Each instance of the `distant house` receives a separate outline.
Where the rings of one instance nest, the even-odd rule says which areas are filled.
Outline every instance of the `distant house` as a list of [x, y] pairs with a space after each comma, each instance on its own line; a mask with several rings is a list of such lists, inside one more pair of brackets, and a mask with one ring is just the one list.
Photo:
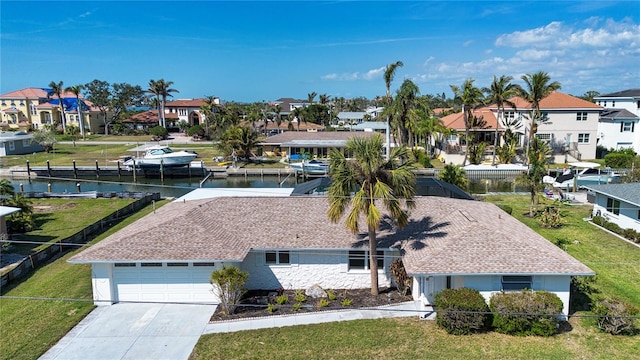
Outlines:
[[0, 240], [8, 239], [7, 238], [8, 234], [6, 222], [6, 216], [8, 216], [16, 212], [21, 211], [21, 209], [19, 208], [3, 206], [0, 206]]
[[344, 151], [348, 139], [354, 137], [368, 137], [372, 136], [373, 132], [344, 132], [340, 131], [322, 132], [287, 131], [273, 136], [268, 137], [258, 144], [262, 148], [263, 152], [267, 152], [289, 156], [297, 154], [309, 154], [311, 157], [324, 158], [328, 157], [330, 151], [335, 148]]
[[[205, 103], [204, 99], [196, 98], [198, 99], [181, 99], [169, 101], [165, 104], [165, 118], [167, 120], [167, 128], [178, 128], [178, 121], [187, 122], [189, 126], [200, 125], [204, 126], [205, 116], [200, 109]], [[214, 105], [220, 105], [219, 98], [214, 98]]]
[[[128, 118], [122, 120], [122, 123], [134, 130], [138, 130], [147, 131], [150, 129], [159, 125], [158, 110], [153, 109], [138, 113], [133, 115]], [[178, 121], [179, 119], [176, 113], [165, 113], [165, 119], [168, 124], [172, 124]]]
[[0, 132], [0, 156], [27, 154], [43, 151], [44, 150], [43, 146], [33, 141], [33, 135], [22, 131], [16, 132]]
[[[315, 284], [327, 289], [355, 289], [371, 287], [368, 265], [368, 241], [366, 230], [354, 236], [342, 223], [331, 223], [327, 218], [329, 203], [326, 197], [226, 197], [170, 203], [72, 257], [68, 262], [92, 264], [93, 301], [99, 306], [124, 301], [185, 302], [219, 302], [209, 283], [211, 272], [226, 266], [236, 266], [249, 273], [247, 289], [304, 289]], [[445, 289], [465, 287], [477, 289], [488, 299], [495, 292], [527, 289], [552, 291], [563, 301], [563, 313], [568, 315], [571, 276], [594, 275], [593, 271], [529, 228], [494, 205], [485, 202], [439, 197], [417, 197], [407, 226], [400, 230], [390, 220], [385, 220], [378, 234], [379, 286], [386, 287], [394, 285], [389, 266], [394, 259], [402, 259], [408, 275], [413, 278], [412, 297], [427, 309], [433, 304], [435, 295]]]
[[602, 216], [608, 221], [612, 222], [624, 229], [633, 229], [640, 232], [640, 183], [623, 183], [619, 184], [614, 184], [592, 185], [586, 187], [589, 192], [589, 199], [594, 205], [592, 216]]
[[605, 108], [600, 117], [598, 132], [598, 144], [608, 149], [633, 148], [636, 153], [640, 153], [640, 126], [640, 88], [637, 88], [601, 95], [594, 98], [597, 104]]

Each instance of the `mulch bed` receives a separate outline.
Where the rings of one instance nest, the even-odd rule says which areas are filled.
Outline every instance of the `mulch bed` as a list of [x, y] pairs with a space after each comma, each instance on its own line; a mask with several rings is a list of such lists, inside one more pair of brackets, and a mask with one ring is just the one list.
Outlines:
[[[411, 296], [403, 296], [394, 288], [381, 288], [379, 295], [375, 296], [371, 295], [370, 289], [349, 289], [351, 290], [338, 289], [332, 290], [336, 296], [335, 300], [330, 300], [328, 306], [319, 306], [320, 299], [314, 299], [307, 296], [305, 301], [300, 303], [299, 308], [295, 309], [295, 301], [296, 292], [293, 290], [285, 290], [281, 294], [287, 295], [288, 300], [286, 304], [278, 305], [277, 300], [280, 293], [274, 290], [270, 291], [263, 290], [259, 291], [251, 291], [245, 294], [241, 303], [232, 315], [226, 315], [222, 313], [222, 306], [218, 306], [210, 321], [224, 321], [260, 317], [294, 314], [302, 314], [311, 312], [344, 310], [371, 307], [375, 307], [404, 302], [412, 300]], [[343, 299], [351, 299], [351, 304], [347, 306], [343, 305]], [[271, 309], [275, 311], [269, 311], [268, 304], [273, 304]], [[324, 301], [328, 300], [325, 296]]]

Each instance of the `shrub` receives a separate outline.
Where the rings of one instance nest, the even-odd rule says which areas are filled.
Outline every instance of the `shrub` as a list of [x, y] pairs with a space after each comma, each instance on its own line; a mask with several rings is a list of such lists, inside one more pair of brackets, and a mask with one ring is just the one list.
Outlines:
[[234, 313], [236, 307], [245, 291], [244, 286], [248, 278], [248, 273], [240, 270], [236, 267], [224, 267], [221, 269], [217, 270], [212, 273], [210, 281], [214, 287], [214, 291], [220, 300], [220, 304], [222, 307], [222, 313], [228, 315]]
[[295, 293], [294, 298], [297, 303], [301, 303], [306, 301], [308, 299], [302, 290], [296, 290]]
[[556, 238], [556, 240], [552, 242], [557, 246], [564, 251], [567, 251], [567, 248], [570, 243], [570, 241], [565, 238]]
[[318, 307], [328, 307], [330, 305], [330, 301], [329, 300], [325, 298], [320, 298], [318, 302]]
[[520, 292], [503, 292], [494, 294], [491, 298], [490, 303], [490, 307], [493, 314], [493, 325], [498, 332], [508, 334], [525, 336], [526, 335], [551, 336], [555, 333], [559, 323], [557, 315], [561, 314], [563, 307], [562, 301], [553, 293], [545, 291], [536, 291], [524, 290]]
[[620, 169], [621, 168], [630, 168], [632, 163], [635, 156], [631, 148], [631, 152], [625, 151], [630, 149], [623, 149], [617, 151], [611, 152], [604, 156], [605, 161], [605, 165], [608, 167]]
[[205, 131], [201, 125], [194, 125], [189, 128], [187, 132], [188, 135], [193, 137], [194, 136], [202, 137], [205, 135]]
[[155, 126], [149, 130], [149, 134], [152, 135], [153, 140], [162, 140], [167, 138], [168, 137], [168, 133], [167, 129], [161, 126]]
[[547, 206], [539, 215], [539, 219], [541, 227], [546, 228], [558, 228], [562, 226], [563, 222], [562, 217], [558, 208], [551, 206]]
[[272, 313], [276, 311], [277, 311], [277, 306], [274, 304], [269, 303], [267, 306], [267, 312]]
[[630, 317], [638, 314], [638, 309], [631, 305], [617, 298], [610, 298], [599, 301], [593, 309], [594, 314], [598, 316], [597, 325], [603, 331], [615, 335], [631, 335], [635, 334], [637, 330], [634, 324], [634, 317]]
[[302, 303], [298, 302], [294, 303], [292, 307], [292, 311], [295, 311], [296, 312], [300, 310], [302, 306]]
[[279, 305], [283, 305], [287, 303], [288, 303], [288, 296], [285, 294], [280, 294], [276, 299], [276, 303]]
[[484, 298], [477, 289], [461, 288], [459, 289], [446, 289], [436, 295], [434, 304], [436, 309], [436, 318], [437, 324], [445, 329], [449, 334], [462, 335], [481, 331], [487, 328], [490, 323], [490, 319], [489, 308]]
[[337, 297], [334, 291], [330, 289], [328, 291], [327, 289], [327, 294], [328, 300], [332, 301], [336, 299]]
[[607, 222], [605, 218], [601, 216], [596, 216], [592, 217], [592, 222], [597, 225], [602, 226], [603, 226], [605, 222]]
[[352, 305], [353, 304], [353, 300], [348, 298], [345, 298], [341, 301], [341, 305], [344, 307], [348, 307]]

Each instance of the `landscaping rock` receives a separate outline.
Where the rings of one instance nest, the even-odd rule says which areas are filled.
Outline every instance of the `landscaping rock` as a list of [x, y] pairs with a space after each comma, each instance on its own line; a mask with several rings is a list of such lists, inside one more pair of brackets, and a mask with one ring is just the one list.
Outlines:
[[312, 286], [305, 291], [305, 295], [315, 299], [327, 297], [327, 293], [317, 284]]

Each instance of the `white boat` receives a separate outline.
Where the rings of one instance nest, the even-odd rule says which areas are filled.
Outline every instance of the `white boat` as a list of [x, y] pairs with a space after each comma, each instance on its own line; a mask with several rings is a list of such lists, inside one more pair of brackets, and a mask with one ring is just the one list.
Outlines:
[[139, 158], [129, 158], [123, 163], [125, 166], [136, 167], [160, 167], [161, 165], [164, 167], [180, 167], [188, 165], [193, 160], [197, 157], [196, 153], [180, 150], [182, 151], [175, 151], [167, 146], [154, 146], [146, 149], [143, 157]]
[[555, 188], [569, 188], [574, 186], [574, 185], [578, 187], [586, 185], [601, 184], [614, 183], [619, 181], [620, 175], [608, 169], [599, 169], [600, 164], [591, 162], [575, 162], [567, 164], [572, 168], [565, 169], [563, 173], [557, 177], [545, 176], [543, 179], [543, 183], [550, 184]]
[[321, 175], [329, 173], [329, 165], [321, 161], [315, 160], [309, 161], [304, 161], [296, 163], [290, 163], [289, 166], [296, 171], [300, 171], [306, 174], [315, 175]]

